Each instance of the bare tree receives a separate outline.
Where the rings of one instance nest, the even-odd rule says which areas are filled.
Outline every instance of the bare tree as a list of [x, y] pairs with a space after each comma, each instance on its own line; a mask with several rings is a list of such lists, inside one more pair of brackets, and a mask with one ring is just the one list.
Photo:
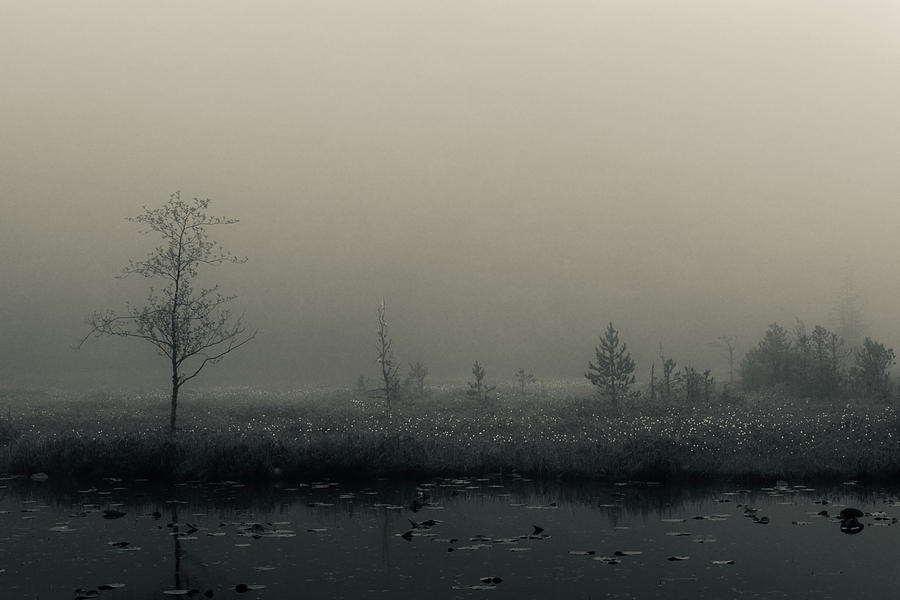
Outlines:
[[197, 282], [201, 267], [230, 263], [244, 263], [247, 259], [234, 256], [208, 237], [207, 227], [235, 224], [238, 220], [212, 216], [205, 213], [211, 200], [198, 198], [188, 202], [181, 199], [179, 191], [170, 196], [169, 201], [160, 208], [143, 207], [143, 213], [128, 220], [139, 224], [142, 234], [154, 232], [162, 237], [163, 243], [141, 260], [131, 260], [118, 278], [136, 275], [164, 282], [162, 288], [150, 288], [146, 301], [140, 306], [127, 305], [124, 314], [111, 311], [94, 313], [88, 320], [91, 330], [81, 341], [79, 348], [91, 337], [111, 336], [135, 338], [149, 342], [171, 365], [170, 432], [175, 433], [177, 405], [180, 387], [200, 373], [207, 364], [215, 363], [255, 337], [256, 332], [249, 333], [241, 316], [235, 317], [227, 306], [236, 296], [222, 296], [217, 285], [202, 288]]
[[392, 340], [388, 334], [388, 328], [386, 318], [386, 302], [383, 296], [377, 312], [378, 324], [376, 348], [377, 352], [377, 361], [381, 367], [381, 373], [382, 387], [374, 391], [376, 394], [384, 399], [386, 408], [389, 415], [391, 410], [391, 402], [397, 395], [399, 391], [399, 379], [398, 374], [399, 366], [395, 364], [394, 355], [392, 349]]
[[736, 346], [737, 336], [733, 335], [722, 335], [717, 338], [719, 345], [725, 347], [728, 353], [729, 367], [729, 385], [733, 387], [734, 383], [734, 354]]
[[660, 358], [663, 360], [663, 377], [662, 381], [663, 391], [663, 397], [666, 402], [671, 402], [673, 394], [672, 395], [673, 387], [677, 388], [680, 381], [680, 374], [676, 372], [677, 363], [673, 359], [661, 356]]

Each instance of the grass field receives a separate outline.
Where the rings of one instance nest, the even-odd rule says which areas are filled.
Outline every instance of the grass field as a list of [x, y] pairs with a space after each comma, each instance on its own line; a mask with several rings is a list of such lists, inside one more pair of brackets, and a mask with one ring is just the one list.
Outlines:
[[515, 471], [537, 477], [667, 480], [886, 479], [900, 476], [900, 417], [892, 406], [868, 403], [821, 402], [766, 395], [720, 397], [710, 405], [665, 405], [635, 398], [613, 412], [586, 387], [558, 385], [522, 397], [512, 388], [500, 389], [495, 399], [485, 404], [468, 398], [460, 387], [434, 388], [426, 397], [398, 403], [389, 417], [379, 403], [354, 390], [267, 393], [256, 389], [184, 394], [179, 410], [179, 432], [174, 438], [167, 433], [168, 406], [166, 395], [114, 394], [74, 395], [0, 390], [0, 470], [9, 474], [47, 473], [53, 478], [93, 478], [102, 477], [261, 481], [283, 479], [288, 481], [359, 474], [449, 475]]

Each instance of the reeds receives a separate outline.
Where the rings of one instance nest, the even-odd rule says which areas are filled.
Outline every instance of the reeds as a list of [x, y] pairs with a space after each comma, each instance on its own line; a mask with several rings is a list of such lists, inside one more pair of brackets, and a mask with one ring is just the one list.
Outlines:
[[559, 389], [523, 398], [509, 387], [487, 403], [467, 398], [463, 389], [434, 390], [428, 398], [400, 402], [389, 416], [373, 401], [352, 391], [274, 394], [248, 390], [186, 395], [177, 436], [168, 435], [165, 397], [120, 394], [76, 397], [0, 393], [0, 402], [9, 416], [0, 420], [0, 471], [12, 474], [48, 473], [53, 477], [95, 478], [100, 477], [261, 481], [347, 476], [355, 474], [450, 475], [462, 473], [514, 472], [539, 477], [663, 480], [668, 479], [888, 479], [900, 473], [900, 416], [890, 405], [823, 402], [760, 394], [700, 405], [665, 405], [634, 398], [615, 412], [594, 397], [570, 395]]

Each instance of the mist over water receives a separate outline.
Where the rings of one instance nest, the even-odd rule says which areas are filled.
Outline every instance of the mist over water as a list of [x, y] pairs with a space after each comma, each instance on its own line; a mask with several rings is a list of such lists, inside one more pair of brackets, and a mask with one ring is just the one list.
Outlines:
[[870, 0], [847, 5], [817, 2], [594, 2], [497, 4], [393, 1], [370, 6], [341, 2], [128, 5], [96, 1], [71, 5], [20, 4], [6, 8], [0, 28], [5, 143], [0, 148], [0, 384], [75, 388], [150, 387], [165, 383], [165, 364], [140, 344], [108, 339], [71, 349], [88, 330], [83, 320], [94, 310], [120, 309], [145, 297], [148, 281], [114, 279], [129, 258], [142, 258], [157, 242], [123, 219], [166, 201], [171, 192], [212, 198], [211, 212], [241, 220], [212, 233], [230, 250], [250, 261], [209, 271], [259, 333], [257, 340], [198, 378], [197, 386], [352, 385], [359, 374], [375, 377], [375, 309], [386, 296], [390, 331], [400, 364], [422, 359], [435, 381], [463, 381], [477, 358], [491, 381], [509, 381], [521, 366], [543, 379], [581, 379], [604, 326], [612, 320], [636, 360], [641, 381], [660, 349], [680, 363], [727, 377], [727, 352], [712, 345], [720, 335], [738, 335], [738, 357], [757, 343], [770, 322], [832, 325], [842, 288], [852, 280], [870, 335], [896, 347], [895, 302], [900, 282], [894, 229], [900, 215], [898, 153], [900, 14], [891, 3]]

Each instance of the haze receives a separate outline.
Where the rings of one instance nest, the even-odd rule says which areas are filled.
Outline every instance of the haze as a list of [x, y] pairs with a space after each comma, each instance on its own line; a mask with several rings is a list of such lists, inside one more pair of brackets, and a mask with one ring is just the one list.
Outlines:
[[542, 379], [580, 379], [606, 322], [613, 321], [638, 363], [638, 379], [645, 379], [660, 346], [680, 363], [726, 376], [726, 353], [710, 345], [719, 335], [737, 334], [739, 354], [756, 344], [770, 321], [827, 325], [843, 285], [853, 281], [870, 334], [890, 347], [898, 344], [900, 172], [900, 8], [889, 0], [835, 1], [434, 1], [328, 2], [6, 2], [0, 24], [2, 143], [0, 147], [0, 385], [100, 388], [165, 385], [165, 364], [139, 342], [105, 339], [74, 350], [91, 312], [142, 300], [147, 281], [113, 279], [130, 257], [141, 258], [157, 240], [140, 237], [126, 218], [174, 193], [212, 198], [211, 212], [241, 220], [215, 232], [218, 240], [250, 262], [211, 272], [259, 332], [257, 340], [198, 378], [197, 385], [352, 385], [359, 373], [375, 377], [375, 313], [384, 295], [397, 359], [427, 363], [434, 380], [463, 381], [478, 358], [492, 381], [508, 381], [520, 365]]

